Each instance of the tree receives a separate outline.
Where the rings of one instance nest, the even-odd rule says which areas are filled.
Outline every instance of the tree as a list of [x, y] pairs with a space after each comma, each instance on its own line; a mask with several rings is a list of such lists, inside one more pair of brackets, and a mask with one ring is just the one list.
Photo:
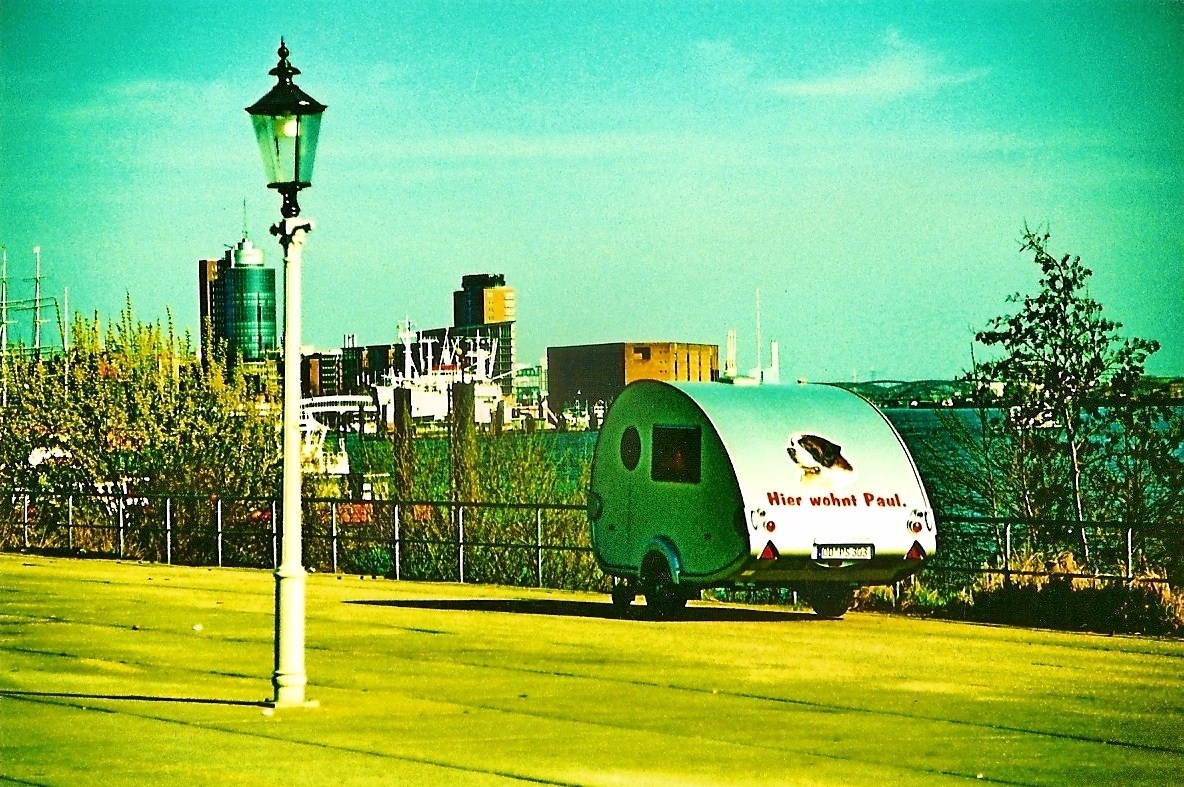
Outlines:
[[[1103, 316], [1101, 304], [1088, 295], [1087, 284], [1092, 272], [1074, 255], [1053, 256], [1048, 249], [1050, 233], [1025, 227], [1020, 252], [1030, 252], [1042, 273], [1035, 295], [1011, 295], [1007, 302], [1020, 304], [1016, 313], [995, 318], [975, 338], [981, 344], [1000, 353], [994, 360], [976, 363], [971, 376], [981, 387], [1003, 383], [1001, 403], [1007, 407], [1004, 426], [1012, 433], [1021, 473], [1033, 469], [1026, 461], [1046, 450], [1063, 458], [1068, 476], [1067, 493], [1058, 502], [1076, 523], [1086, 520], [1086, 499], [1082, 482], [1095, 436], [1105, 419], [1098, 417], [1105, 403], [1128, 401], [1150, 355], [1159, 350], [1158, 342], [1136, 338], [1124, 339], [1117, 334], [1122, 325]], [[1087, 562], [1090, 545], [1084, 529], [1079, 530]]]
[[1150, 566], [1166, 568], [1168, 581], [1175, 587], [1184, 586], [1184, 479], [1184, 415], [1174, 408], [1141, 404], [1110, 406], [1100, 447], [1107, 459], [1095, 465], [1089, 479], [1095, 507], [1104, 517], [1149, 526], [1156, 530], [1138, 529], [1134, 531], [1135, 545]]
[[[263, 402], [250, 393], [241, 372], [228, 377], [219, 362], [199, 363], [186, 337], [177, 337], [171, 324], [142, 324], [133, 319], [130, 301], [117, 322], [103, 330], [99, 319], [75, 319], [72, 330], [74, 341], [67, 353], [16, 355], [8, 360], [9, 399], [0, 433], [0, 482], [18, 488], [85, 492], [117, 487], [141, 493], [197, 493], [233, 497], [269, 496], [279, 483], [279, 450], [274, 409], [265, 400], [278, 398], [276, 391], [263, 391]], [[45, 456], [49, 461], [30, 463], [28, 457]]]

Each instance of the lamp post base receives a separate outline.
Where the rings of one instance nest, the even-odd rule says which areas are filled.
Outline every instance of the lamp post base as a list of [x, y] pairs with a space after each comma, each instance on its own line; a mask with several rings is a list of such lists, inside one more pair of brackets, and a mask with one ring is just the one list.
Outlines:
[[304, 661], [304, 630], [306, 573], [300, 564], [293, 566], [281, 564], [275, 573], [276, 583], [276, 610], [275, 669], [272, 679], [274, 698], [272, 704], [276, 707], [298, 707], [306, 705], [305, 690], [307, 683]]
[[305, 700], [301, 702], [282, 702], [276, 699], [262, 701], [262, 705], [265, 709], [265, 715], [271, 715], [272, 711], [277, 710], [300, 709], [320, 709], [320, 702], [317, 700]]

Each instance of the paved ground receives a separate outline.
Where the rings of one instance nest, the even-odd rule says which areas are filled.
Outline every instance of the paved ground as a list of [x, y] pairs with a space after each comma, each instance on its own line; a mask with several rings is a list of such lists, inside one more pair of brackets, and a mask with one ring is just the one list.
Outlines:
[[692, 607], [685, 621], [613, 620], [605, 596], [313, 575], [308, 584], [308, 692], [319, 708], [273, 711], [259, 704], [271, 694], [274, 580], [271, 573], [0, 555], [0, 782], [23, 784], [509, 784], [910, 784], [983, 782], [1017, 784], [1184, 784], [1184, 642], [1033, 631], [861, 614], [824, 622], [808, 614], [710, 605]]

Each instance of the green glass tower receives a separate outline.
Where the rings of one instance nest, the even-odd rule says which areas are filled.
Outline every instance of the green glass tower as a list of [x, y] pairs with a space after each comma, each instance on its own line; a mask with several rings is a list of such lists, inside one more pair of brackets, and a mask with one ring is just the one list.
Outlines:
[[224, 342], [230, 364], [264, 362], [277, 350], [275, 271], [263, 265], [263, 253], [245, 237], [220, 259], [203, 260], [199, 262], [199, 292], [203, 347], [212, 339]]

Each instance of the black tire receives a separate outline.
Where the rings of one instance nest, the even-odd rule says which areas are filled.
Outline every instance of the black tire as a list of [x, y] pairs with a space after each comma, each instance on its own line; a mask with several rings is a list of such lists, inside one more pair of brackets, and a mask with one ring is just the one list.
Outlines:
[[675, 616], [683, 609], [687, 600], [673, 580], [669, 566], [664, 556], [652, 552], [644, 561], [641, 580], [643, 594], [646, 600], [647, 615], [654, 618], [669, 618]]
[[632, 587], [624, 581], [613, 585], [611, 592], [611, 598], [614, 609], [622, 616], [627, 616], [636, 594]]
[[850, 607], [854, 599], [854, 589], [846, 585], [820, 585], [809, 588], [803, 594], [814, 610], [818, 617], [826, 619], [841, 619]]

